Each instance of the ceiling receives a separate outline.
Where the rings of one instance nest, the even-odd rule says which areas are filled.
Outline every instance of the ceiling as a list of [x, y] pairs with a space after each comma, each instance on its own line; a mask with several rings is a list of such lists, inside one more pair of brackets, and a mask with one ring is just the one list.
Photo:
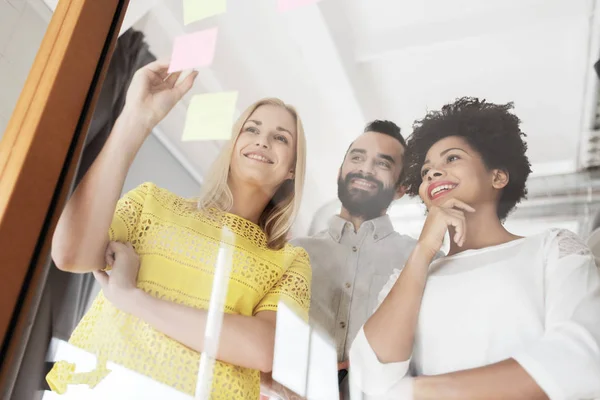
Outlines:
[[193, 92], [161, 123], [155, 132], [199, 180], [204, 175], [222, 144], [215, 142], [181, 143], [187, 103], [193, 94], [226, 90], [239, 90], [238, 112], [261, 97], [276, 96], [297, 107], [304, 122], [308, 144], [308, 173], [301, 214], [296, 227], [297, 232], [306, 232], [316, 211], [336, 197], [337, 172], [347, 146], [361, 131], [366, 122], [373, 119], [390, 119], [398, 123], [406, 136], [410, 134], [412, 122], [431, 110], [464, 95], [483, 97], [494, 102], [514, 101], [516, 113], [521, 117], [528, 141], [535, 174], [546, 175], [572, 172], [582, 165], [579, 154], [589, 132], [596, 99], [596, 79], [590, 66], [598, 59], [600, 19], [596, 0], [350, 0], [326, 0], [283, 14], [276, 13], [276, 0], [228, 0], [228, 13], [186, 26], [182, 25], [182, 0], [132, 0], [124, 28], [133, 25], [145, 33], [152, 52], [159, 58], [169, 58], [175, 36], [211, 27], [219, 26], [216, 56], [210, 68], [202, 68]]

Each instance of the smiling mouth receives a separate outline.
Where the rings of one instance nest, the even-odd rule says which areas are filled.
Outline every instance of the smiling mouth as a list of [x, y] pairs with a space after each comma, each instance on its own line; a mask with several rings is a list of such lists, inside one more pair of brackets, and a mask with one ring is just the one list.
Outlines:
[[446, 185], [441, 185], [436, 187], [431, 190], [429, 194], [431, 199], [433, 200], [442, 196], [446, 194], [457, 187], [459, 185], [455, 184], [444, 184]]
[[373, 190], [377, 188], [377, 185], [374, 183], [363, 179], [357, 178], [359, 179], [355, 179], [351, 180], [351, 185], [356, 188], [358, 189], [367, 190], [365, 191]]
[[274, 162], [266, 157], [259, 154], [253, 153], [247, 153], [249, 154], [244, 154], [245, 157], [256, 161], [268, 164], [274, 164]]

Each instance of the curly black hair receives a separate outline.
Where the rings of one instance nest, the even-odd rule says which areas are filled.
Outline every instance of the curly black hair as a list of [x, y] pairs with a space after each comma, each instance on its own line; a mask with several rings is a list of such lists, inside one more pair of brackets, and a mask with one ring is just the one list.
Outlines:
[[412, 134], [407, 140], [407, 154], [405, 158], [405, 179], [403, 183], [406, 187], [409, 195], [414, 196], [418, 195], [419, 187], [422, 182], [421, 169], [428, 151], [436, 142], [447, 137], [456, 136], [463, 138], [474, 149], [480, 154], [487, 169], [499, 169], [508, 173], [509, 182], [502, 192], [497, 208], [497, 214], [500, 220], [504, 220], [513, 209], [527, 194], [526, 181], [531, 171], [531, 165], [526, 155], [527, 145], [523, 139], [526, 135], [520, 129], [520, 119], [512, 113], [513, 103], [501, 104], [493, 104], [477, 98], [463, 97], [450, 104], [443, 106], [441, 110], [428, 112], [423, 119], [415, 121]]

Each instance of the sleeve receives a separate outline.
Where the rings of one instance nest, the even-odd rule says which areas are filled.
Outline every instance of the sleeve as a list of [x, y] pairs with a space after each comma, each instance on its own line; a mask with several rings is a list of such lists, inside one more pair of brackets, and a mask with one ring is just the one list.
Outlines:
[[297, 247], [295, 257], [290, 266], [280, 279], [263, 298], [256, 307], [254, 311], [254, 315], [263, 311], [276, 311], [279, 300], [283, 300], [298, 315], [308, 322], [308, 313], [310, 305], [312, 273], [308, 254], [304, 249]]
[[144, 183], [125, 194], [117, 203], [115, 211], [109, 230], [109, 238], [111, 241], [128, 242], [133, 242], [135, 238], [133, 234], [140, 220], [145, 201], [147, 195], [152, 189], [154, 185], [150, 183]]
[[351, 369], [350, 374], [350, 385], [356, 388], [366, 395], [371, 396], [377, 396], [378, 400], [382, 396], [389, 396], [393, 394], [398, 394], [397, 389], [408, 372], [410, 360], [385, 364], [380, 362], [370, 345], [362, 327], [361, 327], [351, 347], [349, 355]]
[[544, 279], [545, 295], [545, 335], [527, 349], [512, 357], [521, 365], [552, 400], [584, 399], [600, 398], [600, 272], [590, 251], [576, 235], [568, 231], [560, 230], [552, 240], [548, 248]]

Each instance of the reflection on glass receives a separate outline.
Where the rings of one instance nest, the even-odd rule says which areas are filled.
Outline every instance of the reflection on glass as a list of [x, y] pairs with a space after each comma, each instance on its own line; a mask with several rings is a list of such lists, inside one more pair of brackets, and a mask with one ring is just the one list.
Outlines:
[[[404, 2], [339, 2], [328, 0], [278, 14], [274, 2], [228, 2], [226, 13], [184, 26], [182, 0], [132, 1], [126, 21], [135, 28], [122, 35], [93, 122], [79, 184], [62, 217], [54, 239], [53, 256], [59, 268], [74, 274], [93, 271], [101, 291], [67, 343], [57, 343], [52, 359], [57, 362], [48, 377], [55, 390], [73, 398], [190, 398], [198, 392], [200, 352], [216, 357], [210, 381], [210, 399], [332, 398], [422, 398], [415, 377], [429, 390], [443, 374], [469, 379], [459, 397], [517, 396], [504, 390], [560, 398], [566, 392], [576, 399], [584, 390], [597, 395], [598, 319], [597, 274], [585, 245], [562, 227], [586, 236], [591, 215], [597, 210], [598, 173], [581, 170], [598, 164], [596, 125], [581, 127], [581, 121], [591, 121], [597, 105], [597, 80], [583, 88], [598, 53], [587, 41], [599, 31], [592, 1], [458, 2], [437, 0], [414, 6]], [[193, 132], [186, 118], [201, 94], [220, 96], [236, 92], [236, 120], [230, 141], [205, 141], [215, 133]], [[147, 63], [170, 56], [175, 36], [219, 27], [214, 63], [195, 72], [166, 74], [167, 62]], [[211, 353], [205, 336], [220, 247], [229, 248], [232, 259], [217, 350]], [[414, 126], [412, 122], [464, 95], [490, 99], [487, 104], [468, 99], [445, 108], [452, 118], [435, 112]], [[244, 107], [265, 94], [292, 101], [302, 115], [275, 99]], [[445, 198], [467, 203], [442, 207]], [[519, 133], [527, 132], [527, 153]], [[502, 105], [515, 100], [514, 112]], [[227, 239], [223, 227], [234, 233]]]
[[[198, 199], [184, 199], [151, 183], [144, 184], [129, 192], [115, 204], [131, 161], [152, 127], [158, 123], [190, 88], [197, 73], [192, 73], [177, 83], [180, 74], [166, 74], [167, 65], [155, 61], [137, 72], [129, 88], [126, 106], [101, 153], [68, 203], [57, 227], [53, 242], [53, 257], [59, 268], [71, 272], [92, 272], [103, 289], [70, 338], [69, 343], [96, 355], [98, 360], [95, 370], [84, 378], [74, 373], [72, 363], [58, 362], [48, 376], [48, 382], [55, 391], [64, 392], [70, 383], [84, 383], [99, 388], [103, 380], [111, 381], [104, 362], [110, 361], [188, 394], [194, 395], [198, 371], [199, 353], [208, 350], [202, 334], [207, 328], [207, 318], [219, 245], [232, 247], [232, 263], [226, 300], [221, 311], [225, 312], [211, 387], [211, 398], [256, 398], [259, 394], [259, 372], [271, 371], [277, 302], [287, 298], [298, 314], [307, 318], [310, 295], [310, 267], [305, 251], [285, 243], [301, 197], [305, 165], [304, 131], [295, 109], [275, 99], [261, 100], [249, 107], [234, 125], [232, 138], [215, 163]], [[232, 232], [230, 238], [221, 234], [224, 227]]]

